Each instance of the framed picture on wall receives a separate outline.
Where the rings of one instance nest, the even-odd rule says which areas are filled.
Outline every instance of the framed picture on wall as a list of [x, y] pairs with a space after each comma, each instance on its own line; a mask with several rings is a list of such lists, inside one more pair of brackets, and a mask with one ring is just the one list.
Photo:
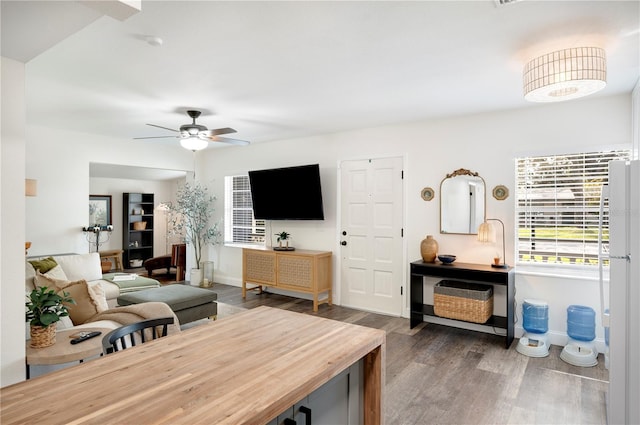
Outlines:
[[112, 225], [112, 212], [111, 205], [112, 199], [111, 195], [89, 195], [89, 225], [92, 226], [97, 225], [101, 227]]

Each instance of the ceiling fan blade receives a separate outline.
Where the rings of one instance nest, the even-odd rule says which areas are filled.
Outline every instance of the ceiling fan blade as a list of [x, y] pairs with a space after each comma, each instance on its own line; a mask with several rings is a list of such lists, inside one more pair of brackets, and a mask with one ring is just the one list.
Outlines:
[[147, 123], [146, 125], [147, 125], [159, 128], [164, 129], [175, 132], [180, 132], [177, 130], [161, 126], [160, 125], [150, 124]]
[[137, 139], [150, 139], [167, 138], [175, 138], [179, 136], [175, 136], [171, 135], [169, 136], [157, 136], [141, 137], [137, 137], [133, 138], [134, 140]]
[[238, 132], [235, 129], [226, 127], [228, 128], [223, 128], [207, 130], [203, 132], [206, 137], [211, 137], [226, 134], [234, 133]]
[[224, 137], [215, 136], [209, 137], [209, 139], [214, 142], [218, 142], [236, 145], [248, 145], [251, 143], [248, 141], [242, 140]]

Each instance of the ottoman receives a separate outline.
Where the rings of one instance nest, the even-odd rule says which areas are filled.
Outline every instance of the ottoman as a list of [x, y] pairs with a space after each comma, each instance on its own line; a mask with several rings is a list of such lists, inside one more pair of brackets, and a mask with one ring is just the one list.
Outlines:
[[217, 314], [217, 294], [209, 290], [182, 284], [173, 284], [156, 288], [139, 291], [122, 295], [117, 298], [118, 306], [123, 306], [148, 302], [163, 302], [169, 305], [176, 315], [182, 324], [209, 317], [215, 318]]

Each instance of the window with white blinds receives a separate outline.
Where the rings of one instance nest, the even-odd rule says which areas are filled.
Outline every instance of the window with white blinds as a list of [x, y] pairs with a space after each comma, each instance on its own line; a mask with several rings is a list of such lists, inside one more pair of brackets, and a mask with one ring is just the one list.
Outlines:
[[[581, 265], [598, 265], [598, 244], [599, 206], [602, 185], [608, 182], [608, 164], [610, 160], [629, 159], [630, 150], [516, 158], [517, 191], [518, 260], [522, 263], [535, 263]], [[603, 241], [608, 243], [608, 205], [605, 204], [605, 211], [603, 219]]]
[[265, 239], [265, 220], [255, 220], [253, 216], [252, 202], [249, 178], [246, 174], [241, 176], [225, 176], [225, 243], [234, 243], [245, 244], [264, 245]]

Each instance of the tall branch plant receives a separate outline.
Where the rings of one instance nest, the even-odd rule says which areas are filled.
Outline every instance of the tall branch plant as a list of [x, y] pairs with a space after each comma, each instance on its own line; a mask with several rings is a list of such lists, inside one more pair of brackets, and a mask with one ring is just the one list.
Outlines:
[[193, 246], [196, 260], [196, 268], [200, 268], [202, 249], [207, 245], [215, 245], [219, 243], [221, 234], [218, 223], [211, 224], [214, 211], [214, 204], [216, 197], [208, 193], [208, 189], [198, 183], [192, 184], [186, 183], [176, 191], [176, 201], [167, 203], [169, 211], [169, 223], [171, 227], [171, 234], [182, 236], [186, 244]]

